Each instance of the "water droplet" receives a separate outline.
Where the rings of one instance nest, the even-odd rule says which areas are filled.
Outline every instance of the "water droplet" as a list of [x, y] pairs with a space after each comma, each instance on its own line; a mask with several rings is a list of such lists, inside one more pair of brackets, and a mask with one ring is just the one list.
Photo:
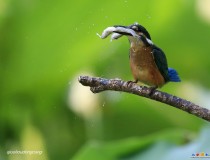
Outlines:
[[151, 19], [151, 16], [147, 14], [147, 18], [150, 19]]
[[102, 107], [104, 107], [106, 103], [104, 102], [103, 101]]

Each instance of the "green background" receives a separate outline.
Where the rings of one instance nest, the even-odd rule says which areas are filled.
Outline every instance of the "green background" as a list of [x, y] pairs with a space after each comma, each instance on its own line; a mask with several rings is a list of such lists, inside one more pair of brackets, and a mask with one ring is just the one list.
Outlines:
[[[127, 38], [123, 37], [116, 41], [110, 42], [109, 38], [102, 40], [95, 34], [100, 33], [107, 27], [118, 24], [127, 25], [137, 22], [145, 26], [150, 33], [153, 41], [156, 45], [163, 49], [166, 54], [169, 66], [174, 68], [178, 71], [182, 81], [181, 83], [169, 83], [160, 90], [182, 97], [210, 109], [210, 76], [209, 72], [210, 66], [210, 44], [210, 14], [207, 9], [210, 4], [207, 0], [174, 0], [170, 1], [164, 0], [132, 0], [102, 1], [90, 0], [76, 1], [62, 0], [58, 1], [42, 0], [0, 0], [0, 159], [12, 160], [19, 159], [48, 159], [52, 160], [63, 159], [150, 159], [154, 156], [159, 159], [172, 159], [182, 155], [181, 159], [189, 159], [193, 153], [201, 152], [210, 153], [210, 142], [201, 139], [207, 139], [209, 134], [209, 124], [205, 121], [189, 114], [164, 104], [140, 97], [124, 93], [108, 92], [93, 95], [87, 88], [80, 85], [77, 80], [79, 75], [91, 75], [109, 78], [120, 78], [124, 80], [133, 80], [130, 70], [128, 56], [129, 44]], [[10, 155], [6, 152], [15, 150], [39, 150], [43, 151], [42, 155], [36, 155], [20, 154]], [[181, 148], [180, 153], [174, 152]]]

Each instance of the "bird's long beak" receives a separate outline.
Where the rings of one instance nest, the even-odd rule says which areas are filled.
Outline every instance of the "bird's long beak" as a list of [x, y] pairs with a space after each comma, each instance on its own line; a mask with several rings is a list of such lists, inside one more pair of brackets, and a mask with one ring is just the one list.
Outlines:
[[128, 26], [114, 25], [116, 26], [108, 27], [103, 31], [101, 35], [100, 35], [97, 33], [98, 36], [103, 39], [107, 37], [108, 36], [113, 33], [113, 35], [111, 39], [117, 39], [122, 36], [124, 35], [128, 36], [132, 36], [136, 38], [139, 38], [138, 34]]
[[114, 26], [117, 30], [112, 32], [117, 33], [123, 35], [129, 36], [133, 36], [134, 32], [133, 30], [129, 28], [129, 26], [116, 25]]

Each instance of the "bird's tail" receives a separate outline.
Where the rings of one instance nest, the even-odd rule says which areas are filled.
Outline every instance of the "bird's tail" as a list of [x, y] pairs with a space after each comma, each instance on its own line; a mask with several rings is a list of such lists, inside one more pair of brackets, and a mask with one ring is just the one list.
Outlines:
[[181, 80], [176, 70], [172, 68], [168, 68], [168, 73], [170, 81], [175, 82], [180, 82]]

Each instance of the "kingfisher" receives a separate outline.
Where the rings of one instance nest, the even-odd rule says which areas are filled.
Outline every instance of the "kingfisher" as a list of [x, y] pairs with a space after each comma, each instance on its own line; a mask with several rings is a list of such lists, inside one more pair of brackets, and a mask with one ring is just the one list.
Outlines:
[[128, 26], [116, 25], [113, 27], [121, 27], [126, 29], [130, 29], [135, 32], [138, 36], [134, 36], [134, 35], [128, 32], [114, 31], [115, 33], [119, 34], [118, 38], [122, 35], [123, 35], [127, 36], [130, 43], [130, 52], [129, 54], [130, 66], [134, 79], [133, 83], [141, 82], [147, 85], [151, 86], [152, 91], [163, 86], [165, 84], [169, 82], [179, 82], [181, 81], [179, 76], [176, 70], [172, 68], [169, 68], [165, 54], [162, 49], [161, 49], [154, 44], [153, 43], [150, 35], [146, 28], [141, 25], [137, 23]]

